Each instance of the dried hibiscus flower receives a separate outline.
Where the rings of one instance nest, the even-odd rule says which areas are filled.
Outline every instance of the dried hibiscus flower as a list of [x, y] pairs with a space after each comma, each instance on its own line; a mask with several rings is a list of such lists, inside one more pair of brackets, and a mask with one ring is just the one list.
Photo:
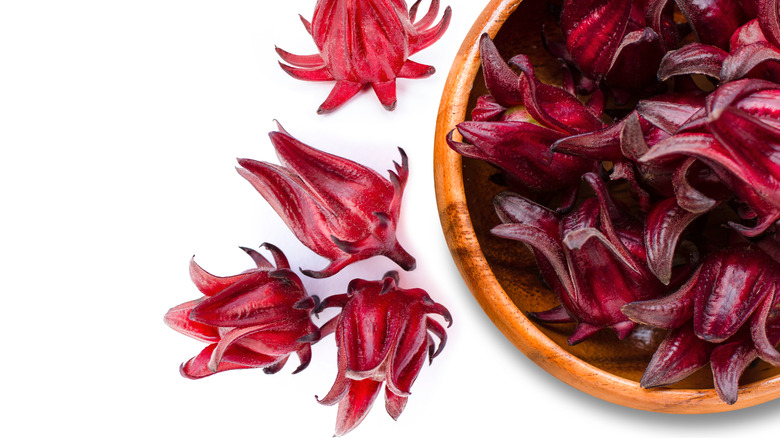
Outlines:
[[316, 298], [308, 296], [300, 280], [290, 268], [285, 255], [275, 246], [266, 243], [262, 245], [272, 253], [276, 267], [258, 252], [248, 248], [241, 248], [255, 261], [257, 267], [237, 275], [226, 277], [215, 276], [202, 269], [193, 259], [190, 264], [190, 273], [192, 280], [205, 297], [176, 306], [166, 313], [164, 320], [174, 330], [209, 344], [201, 353], [182, 365], [180, 369], [183, 376], [194, 379], [202, 378], [218, 372], [235, 369], [262, 368], [269, 374], [279, 371], [285, 364], [292, 353], [297, 353], [301, 364], [294, 372], [300, 372], [307, 367], [311, 359], [311, 343], [319, 339], [319, 329], [312, 323], [310, 315], [317, 303]]
[[322, 271], [302, 270], [305, 275], [319, 278], [331, 276], [353, 262], [383, 254], [407, 271], [415, 268], [415, 259], [400, 246], [395, 235], [403, 192], [408, 176], [408, 162], [406, 154], [401, 149], [402, 165], [395, 163], [395, 172], [389, 171], [389, 181], [371, 169], [347, 159], [312, 148], [295, 139], [280, 127], [280, 131], [269, 134], [282, 166], [244, 158], [238, 160], [241, 167], [237, 169], [270, 204], [302, 243], [315, 252], [332, 262]]
[[[457, 130], [464, 138], [465, 142], [454, 141], [452, 132], [447, 136], [448, 145], [461, 155], [491, 163], [500, 169], [505, 180], [512, 188], [516, 187], [536, 193], [564, 192], [564, 207], [569, 207], [576, 195], [581, 175], [586, 172], [595, 171], [599, 165], [596, 160], [551, 152], [551, 145], [562, 138], [602, 128], [600, 109], [588, 106], [580, 102], [576, 96], [565, 89], [545, 84], [535, 77], [533, 67], [526, 56], [519, 55], [511, 59], [508, 64], [502, 58], [488, 35], [483, 33], [480, 42], [480, 51], [486, 83], [490, 96], [483, 96], [473, 112], [474, 120], [458, 123]], [[520, 70], [519, 75], [511, 69], [510, 64]]]
[[688, 281], [675, 293], [659, 299], [629, 303], [622, 311], [634, 321], [671, 330], [654, 355], [641, 380], [642, 387], [667, 386], [686, 377], [709, 362], [712, 366], [715, 385], [720, 397], [730, 405], [736, 401], [739, 376], [753, 359], [760, 358], [776, 366], [780, 366], [780, 354], [774, 346], [780, 341], [780, 263], [758, 247], [744, 244], [731, 246], [710, 254]]
[[744, 79], [724, 84], [707, 96], [705, 109], [692, 118], [673, 136], [659, 143], [640, 158], [640, 162], [649, 163], [675, 156], [690, 156], [709, 166], [723, 184], [730, 189], [745, 206], [740, 212], [743, 219], [754, 221], [751, 225], [729, 223], [746, 236], [756, 236], [764, 231], [780, 218], [780, 167], [777, 163], [780, 158], [780, 84], [756, 79]]
[[582, 341], [594, 333], [606, 327], [613, 328], [621, 339], [628, 335], [636, 325], [621, 312], [621, 307], [631, 302], [659, 296], [665, 289], [647, 267], [645, 250], [642, 240], [642, 224], [627, 214], [612, 200], [603, 183], [595, 174], [586, 174], [585, 177], [599, 196], [587, 200], [570, 214], [562, 217], [541, 206], [509, 192], [500, 193], [494, 200], [498, 216], [504, 223], [492, 229], [491, 233], [500, 237], [520, 241], [532, 247], [543, 278], [553, 289], [561, 305], [548, 311], [533, 313], [533, 317], [544, 322], [577, 322], [577, 327], [567, 342], [574, 344]]
[[409, 60], [410, 56], [432, 44], [440, 38], [447, 29], [451, 15], [451, 9], [447, 6], [439, 23], [433, 24], [439, 8], [439, 0], [432, 0], [429, 11], [417, 22], [416, 15], [420, 0], [416, 2], [408, 12], [405, 0], [318, 0], [311, 23], [303, 20], [306, 29], [312, 36], [320, 53], [306, 56], [294, 55], [278, 48], [277, 53], [288, 65], [279, 63], [288, 74], [298, 79], [313, 81], [336, 81], [334, 88], [316, 112], [320, 114], [331, 112], [342, 105], [367, 85], [371, 86], [384, 107], [392, 111], [396, 104], [396, 78], [421, 78], [429, 76], [436, 71], [433, 67]]
[[[396, 272], [391, 271], [380, 282], [356, 279], [349, 283], [347, 293], [328, 297], [317, 307], [317, 312], [332, 307], [341, 307], [340, 314], [323, 325], [321, 330], [322, 336], [335, 332], [338, 354], [338, 373], [335, 383], [327, 395], [318, 401], [325, 405], [339, 404], [335, 436], [341, 436], [353, 429], [364, 419], [385, 382], [385, 408], [392, 419], [397, 419], [405, 408], [411, 387], [421, 370], [427, 356], [431, 362], [442, 350], [447, 340], [445, 329], [427, 314], [439, 314], [451, 325], [451, 316], [445, 307], [431, 300], [428, 294], [421, 289], [400, 289]], [[440, 339], [437, 348], [431, 334]]]

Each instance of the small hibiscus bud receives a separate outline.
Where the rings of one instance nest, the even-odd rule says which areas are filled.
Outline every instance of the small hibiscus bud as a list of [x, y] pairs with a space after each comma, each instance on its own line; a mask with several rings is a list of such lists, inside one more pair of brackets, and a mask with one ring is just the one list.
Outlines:
[[439, 8], [439, 0], [432, 0], [429, 10], [420, 20], [415, 20], [420, 1], [416, 2], [408, 12], [405, 0], [378, 1], [374, 0], [318, 0], [311, 23], [302, 19], [307, 30], [312, 36], [320, 53], [306, 56], [294, 55], [278, 48], [277, 52], [286, 64], [279, 63], [288, 74], [298, 79], [313, 81], [337, 81], [331, 93], [318, 109], [319, 114], [331, 112], [342, 105], [367, 85], [371, 86], [384, 107], [392, 111], [396, 104], [396, 78], [421, 78], [429, 76], [435, 72], [434, 67], [417, 63], [407, 58], [437, 41], [447, 29], [451, 15], [451, 9], [447, 6], [439, 23], [433, 24]]
[[290, 268], [285, 255], [275, 246], [266, 243], [262, 245], [272, 253], [276, 266], [259, 253], [249, 248], [242, 248], [254, 261], [258, 267], [227, 278], [215, 276], [202, 269], [193, 259], [190, 264], [190, 273], [192, 280], [205, 297], [176, 306], [166, 313], [164, 320], [174, 330], [209, 344], [201, 353], [182, 365], [180, 369], [183, 376], [193, 379], [203, 378], [218, 372], [235, 369], [262, 368], [269, 374], [279, 371], [285, 364], [292, 353], [296, 353], [301, 361], [296, 373], [306, 368], [311, 360], [311, 343], [319, 339], [319, 329], [312, 323], [310, 315], [317, 303], [316, 297], [308, 296], [300, 280]]
[[[335, 383], [327, 395], [318, 401], [326, 406], [338, 403], [338, 410], [335, 436], [341, 436], [355, 428], [364, 419], [385, 382], [385, 408], [392, 419], [397, 419], [405, 408], [411, 387], [421, 370], [427, 356], [431, 362], [442, 350], [447, 338], [444, 327], [428, 315], [439, 314], [451, 325], [451, 316], [445, 307], [431, 300], [428, 294], [421, 289], [402, 289], [397, 285], [398, 277], [396, 271], [386, 273], [382, 281], [354, 280], [349, 283], [347, 293], [328, 297], [317, 307], [317, 312], [330, 307], [341, 307], [340, 314], [323, 325], [321, 331], [323, 336], [335, 332], [338, 355], [338, 372]], [[440, 339], [437, 348], [431, 334]]]
[[503, 224], [492, 229], [491, 233], [499, 237], [521, 241], [532, 248], [544, 280], [551, 286], [562, 306], [530, 315], [543, 322], [577, 322], [577, 327], [568, 341], [571, 345], [580, 342], [599, 330], [609, 327], [615, 330], [619, 338], [627, 337], [636, 325], [620, 311], [621, 306], [646, 297], [657, 297], [664, 291], [663, 286], [647, 268], [645, 247], [642, 243], [642, 224], [625, 213], [610, 197], [602, 181], [594, 174], [585, 174], [585, 178], [597, 194], [597, 198], [590, 198], [574, 211], [563, 217], [522, 197], [506, 192], [498, 194], [494, 200], [497, 213]]
[[413, 270], [416, 264], [415, 259], [400, 246], [395, 235], [403, 191], [408, 177], [408, 162], [406, 154], [399, 148], [402, 159], [401, 165], [395, 163], [395, 172], [389, 171], [389, 180], [370, 169], [352, 161], [310, 147], [292, 137], [279, 126], [280, 131], [269, 134], [282, 166], [244, 158], [238, 160], [241, 167], [236, 169], [270, 204], [302, 243], [316, 253], [332, 262], [322, 271], [302, 270], [305, 275], [318, 278], [331, 276], [353, 262], [383, 254], [406, 270]]

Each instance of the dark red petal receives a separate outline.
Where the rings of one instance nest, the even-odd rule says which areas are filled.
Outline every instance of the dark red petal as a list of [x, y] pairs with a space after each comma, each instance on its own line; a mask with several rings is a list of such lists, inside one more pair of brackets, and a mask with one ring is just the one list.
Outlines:
[[730, 405], [736, 402], [738, 397], [739, 379], [745, 370], [758, 356], [749, 338], [740, 338], [739, 340], [723, 344], [718, 346], [712, 351], [710, 359], [715, 389], [721, 400]]
[[299, 358], [300, 364], [295, 370], [292, 374], [296, 374], [306, 369], [309, 365], [311, 361], [312, 357], [312, 352], [310, 344], [305, 344], [296, 352]]
[[558, 130], [569, 135], [579, 134], [601, 129], [604, 125], [577, 97], [560, 88], [541, 83], [536, 77], [530, 59], [525, 55], [517, 55], [508, 62], [523, 71], [519, 79], [520, 88], [523, 94], [523, 102], [527, 109], [534, 119], [544, 125]]
[[[347, 362], [347, 368], [350, 372], [372, 374], [386, 359], [394, 347], [393, 343], [397, 338], [397, 334], [402, 330], [404, 322], [397, 313], [390, 308], [399, 304], [386, 299], [382, 300], [366, 296], [365, 291], [355, 293], [358, 298], [350, 300], [343, 310], [338, 330], [341, 335], [341, 344], [340, 348], [344, 348]], [[372, 290], [382, 286], [376, 284], [372, 284]], [[376, 296], [380, 291], [376, 290], [369, 294]]]
[[324, 61], [320, 54], [306, 55], [302, 56], [293, 54], [277, 47], [274, 47], [277, 53], [283, 61], [296, 67], [309, 69], [314, 68], [321, 68], [325, 66]]
[[617, 49], [606, 77], [609, 86], [631, 90], [651, 86], [657, 81], [656, 72], [664, 54], [661, 49], [661, 44], [659, 35], [651, 29], [647, 28], [627, 33]]
[[438, 346], [435, 351], [429, 354], [429, 360], [430, 362], [442, 352], [447, 342], [447, 334], [445, 329], [437, 322], [429, 317], [426, 320], [427, 330], [435, 335], [439, 338], [439, 342]]
[[249, 366], [237, 363], [225, 361], [220, 363], [216, 371], [209, 369], [207, 365], [212, 357], [212, 353], [216, 347], [216, 344], [212, 344], [203, 349], [200, 354], [181, 365], [180, 370], [181, 375], [190, 379], [198, 379], [209, 376], [216, 373], [230, 370], [239, 369], [253, 368], [253, 366]]
[[300, 241], [315, 252], [327, 258], [338, 258], [342, 253], [333, 243], [330, 237], [330, 224], [332, 220], [332, 213], [318, 200], [312, 197], [303, 181], [288, 170], [280, 166], [241, 158], [238, 163], [243, 167], [236, 169], [266, 200]]
[[632, 0], [567, 0], [564, 5], [561, 20], [561, 28], [565, 36], [567, 49], [585, 75], [598, 80], [607, 73], [626, 30], [632, 6]]
[[[700, 173], [703, 166], [696, 158], [689, 158], [676, 169], [673, 178], [673, 186], [678, 205], [682, 208], [692, 213], [703, 214], [715, 208], [720, 202], [729, 198], [731, 194], [720, 182], [707, 181], [709, 184], [707, 195], [693, 185], [689, 180], [689, 173], [695, 174]], [[701, 182], [702, 178], [698, 178], [696, 182]]]
[[694, 301], [694, 329], [698, 337], [711, 342], [722, 342], [734, 334], [750, 318], [753, 313], [773, 292], [778, 285], [771, 270], [777, 268], [776, 263], [760, 250], [742, 247], [732, 247], [712, 254], [704, 260], [695, 290]]
[[728, 57], [728, 53], [722, 49], [714, 46], [700, 43], [690, 43], [677, 50], [671, 51], [666, 53], [661, 61], [657, 74], [659, 80], [666, 80], [674, 76], [694, 74], [700, 74], [712, 77], [716, 79], [720, 79], [724, 60]]
[[235, 327], [266, 326], [270, 324], [279, 324], [302, 320], [308, 312], [294, 309], [293, 305], [306, 296], [299, 279], [291, 270], [273, 272], [284, 273], [291, 279], [279, 277], [272, 277], [261, 271], [242, 279], [220, 293], [205, 300], [192, 310], [190, 317], [195, 321], [219, 327]]
[[424, 341], [410, 357], [403, 367], [394, 367], [390, 369], [386, 384], [389, 390], [398, 395], [408, 397], [411, 393], [411, 387], [418, 376], [422, 368], [426, 361], [426, 354], [428, 351], [428, 345]]
[[263, 256], [252, 248], [238, 247], [242, 250], [248, 255], [249, 255], [256, 264], [258, 269], [267, 270], [271, 270], [275, 267]]
[[384, 108], [390, 111], [394, 110], [396, 103], [396, 87], [395, 78], [387, 81], [371, 83], [371, 86]]
[[427, 77], [435, 73], [435, 69], [433, 66], [417, 63], [411, 60], [407, 60], [399, 72], [397, 77], [402, 78], [410, 78], [414, 79]]
[[474, 121], [494, 121], [498, 120], [507, 108], [504, 107], [497, 102], [496, 102], [495, 98], [489, 95], [485, 95], [478, 98], [476, 105], [472, 111], [471, 116]]
[[728, 50], [729, 39], [736, 29], [746, 21], [739, 0], [676, 0], [677, 5], [691, 26], [700, 43], [708, 44]]
[[654, 354], [640, 381], [641, 388], [650, 388], [668, 385], [680, 381], [708, 363], [710, 354], [714, 345], [696, 337], [691, 327], [687, 325], [668, 331], [667, 335]]
[[349, 432], [359, 425], [368, 413], [381, 388], [381, 382], [368, 379], [362, 380], [352, 380], [348, 394], [339, 402], [335, 432], [335, 436], [341, 436]]
[[236, 282], [247, 275], [246, 273], [227, 277], [221, 277], [215, 276], [209, 273], [202, 268], [195, 262], [193, 257], [190, 262], [189, 270], [192, 281], [201, 292], [208, 297], [213, 296]]
[[164, 322], [171, 328], [180, 333], [205, 342], [217, 342], [220, 338], [219, 333], [217, 328], [209, 325], [196, 322], [189, 319], [190, 312], [196, 306], [203, 301], [203, 298], [181, 304], [170, 309], [164, 316]]
[[560, 305], [549, 310], [540, 312], [529, 312], [528, 316], [537, 320], [547, 323], [568, 323], [576, 321], [572, 318], [564, 307]]
[[340, 107], [359, 92], [365, 84], [358, 82], [343, 80], [338, 80], [334, 86], [325, 101], [321, 104], [317, 110], [317, 114], [326, 114], [334, 111]]
[[780, 283], [776, 280], [771, 287], [771, 290], [760, 306], [750, 323], [751, 336], [757, 353], [760, 358], [774, 366], [780, 366], [780, 351], [777, 350], [776, 346], [780, 340], [780, 328], [778, 324], [780, 313]]
[[373, 170], [350, 160], [312, 148], [282, 132], [273, 132], [269, 134], [281, 163], [286, 167], [294, 171], [337, 217], [333, 219], [338, 224], [339, 238], [345, 240], [355, 240], [355, 237], [361, 236], [366, 232], [352, 229], [362, 227], [366, 220], [365, 216], [384, 207], [393, 199], [394, 191], [391, 183]]
[[766, 42], [757, 42], [752, 44], [740, 47], [733, 51], [730, 56], [725, 59], [720, 75], [721, 80], [725, 82], [731, 81], [745, 77], [756, 67], [764, 63], [771, 61], [780, 61], [780, 49]]
[[385, 390], [385, 402], [386, 410], [391, 417], [395, 420], [399, 418], [405, 407], [408, 400], [407, 396], [398, 395], [394, 393], [387, 387]]
[[668, 329], [673, 329], [682, 326], [693, 316], [693, 297], [700, 270], [697, 270], [686, 283], [675, 292], [667, 296], [653, 300], [637, 301], [624, 305], [621, 309], [622, 313], [635, 322]]
[[347, 356], [346, 349], [341, 339], [341, 332], [336, 332], [337, 355], [338, 371], [337, 376], [333, 385], [325, 397], [321, 399], [315, 395], [315, 399], [321, 404], [328, 406], [330, 406], [339, 402], [344, 399], [348, 392], [353, 381], [346, 377], [347, 363]]
[[[420, 32], [416, 39], [411, 39], [409, 47], [410, 55], [418, 52], [428, 47], [440, 39], [446, 31], [451, 20], [452, 12], [451, 8], [447, 6], [444, 11], [441, 20], [434, 26], [427, 29], [423, 29], [428, 25], [421, 20], [420, 24], [416, 25], [415, 28]], [[431, 9], [433, 11], [433, 1]], [[438, 0], [435, 0], [438, 4]]]
[[325, 66], [314, 68], [299, 68], [284, 64], [279, 62], [280, 67], [287, 73], [294, 78], [307, 81], [329, 81], [334, 80], [334, 78]]
[[489, 35], [485, 33], [481, 35], [480, 42], [480, 53], [483, 71], [484, 76], [487, 88], [493, 98], [499, 104], [505, 107], [510, 107], [523, 104], [523, 94], [518, 85], [519, 75], [512, 70], [507, 63], [501, 56]]
[[576, 183], [581, 174], [595, 167], [595, 161], [585, 158], [549, 152], [550, 145], [563, 136], [557, 131], [530, 123], [509, 121], [507, 122], [462, 122], [458, 124], [457, 129], [468, 143], [456, 142], [452, 140], [452, 134], [448, 135], [448, 145], [454, 150], [464, 156], [489, 162], [502, 170], [509, 181], [537, 192], [551, 192]]
[[669, 134], [674, 134], [695, 114], [704, 107], [704, 93], [670, 93], [668, 94], [660, 95], [653, 98], [639, 101], [636, 108], [638, 115], [651, 124], [663, 130]]
[[600, 160], [615, 161], [622, 159], [623, 155], [620, 146], [620, 134], [623, 127], [623, 123], [614, 123], [602, 129], [582, 134], [565, 137], [554, 142], [551, 147], [552, 151]]
[[761, 29], [767, 40], [776, 46], [780, 48], [780, 11], [778, 8], [778, 0], [762, 0], [756, 2], [758, 9], [758, 19]]
[[673, 257], [680, 238], [689, 225], [707, 211], [695, 213], [689, 212], [678, 205], [676, 198], [669, 198], [656, 204], [646, 218], [644, 240], [647, 251], [648, 265], [651, 270], [662, 283], [668, 285], [671, 279]]
[[598, 326], [593, 325], [586, 323], [579, 323], [576, 327], [574, 333], [567, 339], [567, 343], [572, 346], [577, 344], [585, 340], [603, 328]]

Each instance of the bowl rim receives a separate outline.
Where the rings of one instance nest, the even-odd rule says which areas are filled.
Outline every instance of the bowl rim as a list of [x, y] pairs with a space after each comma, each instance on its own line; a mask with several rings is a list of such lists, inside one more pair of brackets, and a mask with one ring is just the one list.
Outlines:
[[[725, 404], [713, 389], [642, 389], [637, 382], [617, 376], [594, 366], [572, 355], [543, 334], [513, 303], [496, 279], [481, 250], [468, 211], [463, 183], [461, 156], [447, 147], [446, 136], [459, 122], [464, 121], [472, 86], [480, 66], [478, 46], [481, 33], [487, 33], [493, 38], [507, 19], [524, 0], [491, 0], [474, 23], [459, 49], [446, 80], [436, 123], [434, 145], [434, 179], [436, 200], [443, 232], [454, 261], [465, 283], [480, 306], [504, 335], [525, 355], [550, 374], [573, 387], [591, 395], [613, 403], [641, 410], [682, 414], [714, 413], [736, 410], [760, 404], [780, 396], [780, 375], [740, 386], [738, 401], [732, 405]], [[456, 130], [453, 138], [461, 139]]]

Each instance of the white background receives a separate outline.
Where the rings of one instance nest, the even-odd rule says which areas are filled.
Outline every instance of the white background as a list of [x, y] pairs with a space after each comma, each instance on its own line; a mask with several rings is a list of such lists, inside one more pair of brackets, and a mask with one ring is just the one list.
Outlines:
[[[313, 396], [326, 394], [336, 374], [333, 338], [317, 343], [310, 368], [293, 377], [296, 358], [273, 377], [256, 370], [227, 372], [194, 382], [180, 377], [177, 367], [205, 346], [166, 327], [161, 318], [169, 307], [200, 296], [187, 275], [190, 256], [216, 275], [231, 275], [253, 266], [239, 247], [271, 241], [283, 249], [294, 265], [318, 269], [327, 263], [298, 243], [256, 191], [234, 171], [236, 157], [275, 161], [267, 135], [277, 118], [294, 136], [313, 146], [357, 160], [383, 173], [398, 156], [396, 146], [403, 146], [410, 157], [411, 173], [404, 200], [399, 241], [418, 258], [418, 269], [401, 275], [401, 287], [422, 287], [451, 310], [455, 320], [445, 352], [421, 372], [403, 416], [395, 423], [384, 411], [381, 398], [351, 437], [448, 436], [677, 436], [775, 433], [780, 400], [738, 412], [703, 416], [679, 416], [649, 413], [616, 406], [579, 392], [551, 377], [516, 350], [488, 320], [463, 284], [443, 239], [434, 199], [432, 149], [436, 113], [446, 75], [463, 38], [487, 1], [448, 0], [454, 11], [450, 29], [440, 41], [412, 58], [439, 69], [432, 78], [398, 81], [398, 109], [386, 113], [371, 92], [363, 92], [331, 116], [314, 114], [333, 84], [295, 81], [278, 68], [274, 44], [299, 54], [314, 53], [314, 45], [296, 15], [311, 17], [315, 0], [274, 1], [132, 0], [0, 1], [0, 237], [2, 358], [0, 362], [1, 436], [52, 436], [117, 437], [155, 436], [331, 437], [337, 408], [320, 406]], [[342, 292], [352, 277], [376, 279], [395, 265], [382, 258], [357, 263], [329, 280], [305, 280], [310, 293], [325, 296]]]

